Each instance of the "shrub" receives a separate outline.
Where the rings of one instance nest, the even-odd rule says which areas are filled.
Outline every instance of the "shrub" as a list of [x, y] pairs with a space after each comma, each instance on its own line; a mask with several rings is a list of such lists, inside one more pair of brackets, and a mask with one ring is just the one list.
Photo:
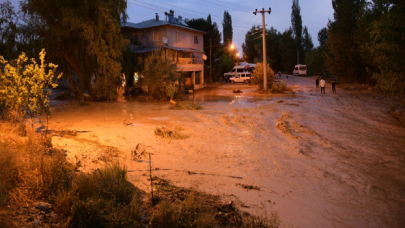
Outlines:
[[[4, 66], [4, 70], [0, 70], [0, 102], [4, 104], [5, 108], [9, 111], [15, 111], [19, 114], [17, 120], [21, 122], [23, 121], [25, 112], [32, 117], [45, 113], [50, 115], [52, 110], [49, 106], [49, 101], [48, 96], [51, 95], [51, 90], [45, 88], [51, 87], [56, 88], [57, 84], [53, 83], [54, 75], [57, 65], [51, 64], [45, 64], [45, 48], [39, 53], [40, 65], [37, 64], [34, 58], [32, 59], [30, 65], [26, 54], [22, 53], [19, 58], [8, 63], [1, 55], [0, 58], [0, 64]], [[60, 78], [63, 74], [59, 74], [56, 78]]]
[[180, 90], [180, 84], [175, 84], [178, 82], [180, 75], [177, 71], [177, 65], [172, 62], [169, 58], [165, 58], [164, 51], [159, 50], [152, 53], [152, 55], [146, 58], [145, 61], [143, 75], [144, 76], [143, 83], [147, 83], [145, 84], [148, 85], [148, 93], [156, 99], [169, 98], [173, 98]]
[[282, 82], [278, 83], [273, 83], [272, 87], [271, 88], [272, 93], [283, 93], [287, 91], [293, 92], [291, 91], [293, 91], [291, 87], [287, 87], [287, 86], [285, 82]]
[[198, 103], [197, 103], [190, 101], [183, 101], [176, 103], [176, 104], [169, 107], [169, 109], [174, 110], [203, 110], [203, 107]]
[[[259, 63], [261, 62], [257, 63], [257, 67], [253, 70], [251, 83], [259, 86], [259, 87], [262, 91], [264, 88], [263, 63]], [[275, 76], [274, 75], [274, 71], [270, 68], [268, 64], [267, 65], [267, 70], [266, 68], [267, 78], [267, 87], [268, 89], [272, 88]]]
[[[96, 171], [89, 175], [81, 175], [74, 181], [76, 186], [76, 197], [71, 199], [73, 202], [69, 204], [69, 194], [63, 192], [59, 197], [59, 206], [73, 204], [71, 215], [67, 214], [70, 218], [70, 225], [78, 227], [136, 227], [137, 222], [140, 215], [140, 197], [141, 193], [127, 180], [127, 170], [118, 164], [114, 164], [110, 167]], [[63, 211], [62, 207], [57, 210]]]

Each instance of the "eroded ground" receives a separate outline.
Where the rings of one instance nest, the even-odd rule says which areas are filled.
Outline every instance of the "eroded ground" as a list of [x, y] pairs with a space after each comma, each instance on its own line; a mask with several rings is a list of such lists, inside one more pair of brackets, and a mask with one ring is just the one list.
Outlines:
[[[321, 98], [319, 89], [314, 88], [314, 78], [302, 78], [289, 76], [288, 83], [297, 94], [291, 95], [261, 95], [249, 94], [255, 87], [244, 85], [225, 85], [186, 96], [186, 99], [198, 101], [205, 109], [201, 111], [169, 110], [169, 103], [126, 101], [106, 103], [92, 103], [88, 106], [78, 106], [76, 102], [50, 102], [57, 107], [50, 121], [50, 129], [60, 132], [53, 137], [53, 145], [66, 149], [69, 159], [80, 164], [85, 172], [105, 165], [105, 161], [118, 160], [126, 165], [129, 171], [129, 179], [137, 186], [149, 192], [148, 172], [149, 168], [148, 153], [152, 154], [153, 175], [170, 180], [178, 186], [195, 187], [207, 192], [222, 195], [224, 200], [232, 200], [246, 210], [260, 214], [278, 211], [283, 227], [402, 227], [405, 222], [405, 126], [389, 114], [390, 107], [397, 104], [392, 97], [377, 95], [369, 91], [346, 91], [338, 88], [337, 94], [332, 94], [329, 86], [326, 90], [327, 94]], [[189, 138], [179, 140], [172, 140], [155, 136], [155, 128], [162, 125], [177, 130]], [[235, 95], [231, 92], [235, 89], [241, 89], [244, 93]], [[68, 130], [76, 132], [62, 134]], [[254, 188], [247, 190], [246, 185]]]

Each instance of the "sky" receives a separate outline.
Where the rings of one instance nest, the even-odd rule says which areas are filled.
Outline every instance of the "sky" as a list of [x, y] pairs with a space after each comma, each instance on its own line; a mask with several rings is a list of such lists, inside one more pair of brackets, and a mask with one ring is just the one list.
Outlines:
[[[222, 22], [224, 11], [227, 10], [231, 15], [233, 27], [233, 42], [241, 54], [242, 52], [242, 44], [245, 39], [245, 35], [253, 25], [262, 25], [262, 14], [253, 15], [255, 9], [262, 10], [263, 7], [266, 11], [271, 7], [271, 14], [265, 14], [265, 18], [266, 28], [274, 27], [278, 32], [283, 32], [291, 26], [291, 12], [292, 0], [127, 0], [128, 5], [127, 12], [129, 17], [128, 21], [135, 23], [155, 18], [155, 13], [159, 14], [161, 20], [165, 19], [164, 12], [174, 11], [176, 17], [180, 15], [184, 18], [192, 19], [195, 18], [206, 18], [210, 14], [213, 21], [217, 24], [222, 35]], [[307, 27], [316, 48], [319, 44], [317, 37], [318, 32], [327, 25], [329, 19], [333, 19], [333, 15], [332, 0], [299, 0], [303, 25]], [[16, 8], [20, 0], [10, 0]]]

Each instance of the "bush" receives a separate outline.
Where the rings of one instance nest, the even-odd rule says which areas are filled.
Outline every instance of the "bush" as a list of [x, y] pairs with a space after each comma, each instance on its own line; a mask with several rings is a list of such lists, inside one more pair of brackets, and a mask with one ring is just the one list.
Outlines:
[[[264, 75], [263, 68], [263, 63], [259, 63], [261, 62], [257, 63], [257, 67], [253, 70], [252, 77], [252, 81], [251, 79], [252, 84], [259, 85], [259, 87], [262, 91], [264, 88], [264, 78], [263, 73]], [[270, 68], [268, 64], [267, 65], [267, 87], [268, 89], [272, 88], [275, 76], [274, 75], [274, 71]]]
[[174, 110], [203, 110], [203, 107], [198, 103], [197, 103], [190, 101], [183, 101], [176, 103], [176, 104], [169, 107], [169, 109]]
[[152, 55], [146, 58], [145, 61], [143, 74], [144, 78], [143, 81], [148, 87], [148, 93], [155, 99], [164, 99], [168, 98], [172, 99], [181, 89], [180, 84], [178, 81], [180, 79], [180, 75], [177, 71], [177, 65], [172, 63], [172, 62], [169, 58], [165, 58], [165, 55], [163, 51], [159, 50], [152, 53]]
[[[39, 53], [40, 65], [36, 63], [35, 58], [31, 59], [31, 64], [28, 63], [28, 59], [24, 53], [21, 54], [18, 59], [14, 60], [9, 63], [0, 55], [0, 62], [1, 66], [4, 66], [4, 70], [0, 70], [0, 103], [3, 103], [5, 107], [8, 111], [14, 111], [19, 114], [17, 120], [23, 122], [25, 113], [26, 113], [32, 117], [45, 113], [50, 115], [52, 110], [49, 106], [49, 101], [48, 96], [51, 95], [51, 90], [45, 90], [50, 87], [56, 88], [57, 84], [53, 83], [55, 70], [58, 66], [51, 63], [49, 65], [45, 64], [45, 48]], [[58, 79], [63, 75], [59, 74]], [[48, 72], [45, 71], [48, 66]]]
[[273, 83], [272, 87], [271, 88], [272, 93], [283, 93], [287, 91], [293, 92], [291, 91], [293, 91], [291, 87], [287, 87], [287, 86], [285, 82], [282, 82], [278, 83]]

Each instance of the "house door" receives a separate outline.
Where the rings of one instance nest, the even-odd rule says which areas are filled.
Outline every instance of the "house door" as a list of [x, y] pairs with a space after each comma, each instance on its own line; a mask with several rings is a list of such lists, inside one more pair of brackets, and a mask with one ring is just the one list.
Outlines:
[[195, 74], [195, 84], [201, 84], [201, 71], [196, 71]]

